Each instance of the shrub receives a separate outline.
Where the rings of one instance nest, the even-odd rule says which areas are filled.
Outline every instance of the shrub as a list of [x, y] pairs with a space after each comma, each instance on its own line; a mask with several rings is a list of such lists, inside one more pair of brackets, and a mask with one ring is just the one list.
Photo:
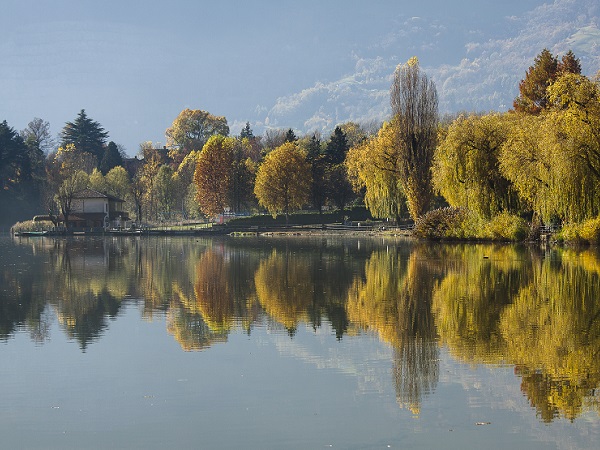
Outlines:
[[582, 239], [590, 244], [596, 245], [600, 244], [600, 217], [588, 220], [580, 225], [580, 235]]
[[559, 232], [554, 236], [554, 240], [560, 243], [579, 244], [585, 243], [584, 242], [580, 235], [580, 224], [565, 224]]
[[529, 231], [528, 226], [526, 221], [518, 216], [504, 212], [492, 218], [485, 228], [485, 234], [490, 238], [494, 240], [519, 241], [523, 241], [527, 236]]
[[438, 239], [447, 238], [464, 239], [477, 237], [479, 226], [478, 220], [472, 212], [464, 208], [445, 207], [445, 208], [436, 209], [428, 212], [416, 222], [414, 232], [417, 237]]
[[29, 220], [15, 223], [11, 228], [12, 232], [38, 231], [51, 229], [55, 226], [52, 222], [48, 221], [37, 221]]
[[564, 225], [560, 232], [555, 236], [555, 240], [561, 243], [576, 244], [587, 244], [600, 245], [600, 217], [596, 217], [598, 218], [590, 219], [582, 223], [568, 224]]
[[493, 218], [489, 223], [485, 223], [476, 213], [465, 208], [447, 207], [430, 211], [415, 223], [415, 233], [417, 237], [437, 239], [486, 239], [508, 241], [522, 241], [527, 237], [529, 230], [527, 222], [518, 216], [507, 213], [503, 213]]

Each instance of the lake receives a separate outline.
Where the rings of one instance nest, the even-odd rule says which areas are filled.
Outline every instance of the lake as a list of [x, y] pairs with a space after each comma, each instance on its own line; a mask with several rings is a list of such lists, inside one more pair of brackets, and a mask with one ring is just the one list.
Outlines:
[[421, 243], [395, 237], [283, 236], [216, 238], [176, 237], [0, 238], [0, 447], [9, 449], [154, 448], [259, 449], [387, 449], [481, 449], [600, 449], [600, 252], [596, 249], [573, 250], [510, 245]]

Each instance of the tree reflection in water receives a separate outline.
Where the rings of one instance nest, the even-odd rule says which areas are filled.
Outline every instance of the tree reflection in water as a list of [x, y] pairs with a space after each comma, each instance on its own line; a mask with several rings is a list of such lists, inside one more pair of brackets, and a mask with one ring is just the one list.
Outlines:
[[425, 247], [417, 246], [410, 251], [405, 247], [401, 247], [373, 252], [366, 264], [364, 279], [358, 276], [349, 294], [347, 306], [350, 320], [363, 329], [376, 331], [380, 338], [392, 346], [394, 358], [393, 373], [398, 404], [402, 407], [410, 409], [414, 414], [419, 414], [422, 397], [434, 391], [439, 378], [439, 349], [436, 343], [436, 333], [431, 308], [432, 291], [438, 276], [435, 265], [427, 257]]
[[454, 359], [469, 364], [511, 365], [521, 380], [521, 389], [543, 422], [562, 417], [573, 420], [586, 411], [600, 411], [598, 393], [600, 382], [600, 264], [597, 250], [554, 250], [545, 254], [536, 249], [515, 246], [423, 244], [392, 240], [388, 241], [296, 237], [257, 239], [207, 239], [133, 238], [3, 240], [0, 255], [0, 339], [9, 340], [18, 330], [25, 330], [40, 344], [49, 338], [53, 314], [67, 336], [75, 340], [83, 351], [104, 334], [110, 320], [119, 316], [125, 303], [139, 305], [144, 320], [166, 319], [167, 329], [185, 350], [202, 350], [218, 342], [226, 342], [230, 332], [252, 333], [252, 327], [276, 324], [293, 336], [303, 324], [315, 330], [328, 320], [339, 340], [345, 335], [372, 332], [392, 348], [394, 383], [398, 405], [419, 414], [423, 398], [434, 392], [439, 381], [440, 347], [446, 347]]

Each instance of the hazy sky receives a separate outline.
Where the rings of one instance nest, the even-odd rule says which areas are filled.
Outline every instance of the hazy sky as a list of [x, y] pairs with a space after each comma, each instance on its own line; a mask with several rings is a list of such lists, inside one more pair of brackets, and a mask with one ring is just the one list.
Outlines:
[[[19, 131], [35, 116], [50, 121], [53, 133], [58, 133], [67, 121], [72, 121], [81, 109], [104, 126], [113, 141], [124, 145], [129, 155], [136, 155], [140, 141], [165, 142], [164, 131], [183, 108], [202, 109], [227, 117], [233, 134], [238, 134], [245, 120], [258, 128], [265, 124], [259, 120], [282, 98], [293, 95], [318, 83], [332, 83], [355, 71], [359, 60], [382, 58], [400, 63], [417, 53], [424, 68], [459, 64], [465, 53], [465, 43], [471, 41], [484, 42], [510, 32], [511, 18], [517, 18], [545, 2], [537, 0], [406, 1], [402, 0], [217, 1], [187, 0], [158, 1], [98, 0], [0, 0], [0, 118]], [[277, 123], [284, 128], [294, 124]], [[427, 29], [416, 25], [427, 22]]]

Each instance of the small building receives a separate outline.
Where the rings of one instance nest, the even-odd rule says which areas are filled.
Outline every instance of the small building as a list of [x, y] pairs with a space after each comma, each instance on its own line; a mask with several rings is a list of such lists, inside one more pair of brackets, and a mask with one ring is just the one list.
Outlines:
[[68, 223], [64, 223], [64, 218], [62, 215], [58, 218], [67, 228], [96, 229], [120, 228], [125, 226], [125, 222], [129, 221], [129, 215], [124, 209], [125, 200], [88, 188], [76, 193], [73, 197], [71, 205], [71, 210], [68, 217]]

